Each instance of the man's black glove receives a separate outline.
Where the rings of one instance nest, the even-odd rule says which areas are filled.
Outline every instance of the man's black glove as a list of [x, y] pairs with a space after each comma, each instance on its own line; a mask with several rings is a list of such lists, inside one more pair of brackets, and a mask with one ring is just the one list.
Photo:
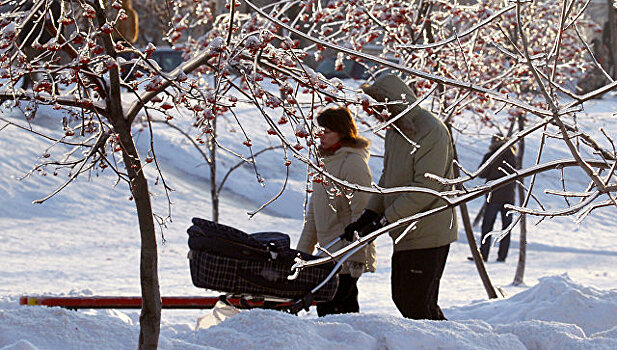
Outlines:
[[365, 236], [374, 231], [384, 226], [386, 222], [384, 217], [371, 210], [366, 209], [358, 219], [354, 222], [345, 227], [345, 232], [340, 237], [350, 242], [354, 240], [354, 232], [358, 232], [358, 235], [361, 237]]

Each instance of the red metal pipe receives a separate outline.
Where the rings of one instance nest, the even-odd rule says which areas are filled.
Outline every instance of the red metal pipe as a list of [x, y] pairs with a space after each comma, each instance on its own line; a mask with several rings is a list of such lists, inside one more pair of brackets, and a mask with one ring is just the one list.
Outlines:
[[[141, 308], [141, 297], [107, 296], [81, 297], [58, 297], [36, 296], [22, 296], [19, 301], [21, 305], [30, 305], [53, 306], [61, 307], [71, 309], [100, 308], [137, 309]], [[212, 309], [216, 303], [220, 300], [218, 297], [173, 296], [175, 297], [162, 297], [162, 308], [167, 309]], [[235, 307], [244, 309], [251, 308], [258, 308], [281, 309], [291, 306], [293, 302], [270, 302], [259, 299], [226, 298], [227, 302]]]

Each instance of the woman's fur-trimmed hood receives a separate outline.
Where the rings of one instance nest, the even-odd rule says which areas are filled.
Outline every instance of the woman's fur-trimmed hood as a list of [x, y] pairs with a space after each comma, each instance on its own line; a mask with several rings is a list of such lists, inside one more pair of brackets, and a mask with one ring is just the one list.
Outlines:
[[[362, 136], [358, 136], [358, 137], [352, 140], [347, 139], [342, 141], [342, 144], [340, 148], [348, 147], [354, 149], [365, 150], [366, 148], [367, 152], [370, 145], [370, 141]], [[322, 156], [330, 156], [336, 153], [336, 151], [329, 150], [325, 150], [319, 145], [319, 151]]]

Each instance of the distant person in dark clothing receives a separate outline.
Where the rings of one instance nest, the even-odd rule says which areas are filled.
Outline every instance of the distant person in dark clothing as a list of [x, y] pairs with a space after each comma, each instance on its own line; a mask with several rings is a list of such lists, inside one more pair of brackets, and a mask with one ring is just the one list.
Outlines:
[[[507, 215], [507, 209], [504, 208], [505, 204], [514, 204], [515, 187], [515, 183], [513, 182], [492, 192], [488, 195], [482, 223], [481, 254], [484, 261], [488, 261], [491, 241], [491, 236], [486, 237], [489, 232], [493, 231], [493, 227], [498, 213], [501, 212], [502, 229], [506, 228], [511, 224], [512, 220], [511, 216]], [[493, 180], [503, 177], [512, 172], [516, 163], [514, 149], [510, 147], [495, 160], [484, 172], [480, 174], [480, 178], [485, 178], [487, 182]], [[498, 149], [505, 143], [505, 139], [499, 135], [492, 136], [489, 152], [485, 154], [481, 163], [485, 163], [494, 153]], [[505, 262], [508, 253], [510, 242], [510, 232], [500, 241], [497, 262]]]

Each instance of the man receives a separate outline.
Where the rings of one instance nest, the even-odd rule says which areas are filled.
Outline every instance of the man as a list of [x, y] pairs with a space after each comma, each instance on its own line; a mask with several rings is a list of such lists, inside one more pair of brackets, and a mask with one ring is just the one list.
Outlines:
[[[458, 229], [456, 215], [453, 207], [421, 220], [394, 247], [391, 279], [392, 299], [405, 318], [441, 320], [446, 319], [438, 304], [439, 285], [451, 243], [457, 240]], [[379, 183], [380, 187], [387, 188], [403, 186], [423, 187], [439, 191], [449, 190], [451, 188], [425, 177], [426, 172], [442, 177], [453, 178], [453, 152], [450, 135], [445, 125], [429, 111], [416, 106], [400, 118], [386, 131], [384, 165]], [[445, 205], [444, 201], [433, 195], [421, 193], [403, 193], [386, 195], [374, 194], [360, 218], [346, 227], [343, 237], [350, 240], [355, 231], [363, 237], [382, 225]], [[401, 79], [394, 75], [385, 75], [380, 77], [371, 85], [362, 87], [365, 92], [379, 102], [404, 101], [397, 104], [388, 104], [388, 110], [393, 118], [416, 101], [415, 94]], [[408, 227], [401, 227], [390, 231], [391, 236], [395, 241]]]

